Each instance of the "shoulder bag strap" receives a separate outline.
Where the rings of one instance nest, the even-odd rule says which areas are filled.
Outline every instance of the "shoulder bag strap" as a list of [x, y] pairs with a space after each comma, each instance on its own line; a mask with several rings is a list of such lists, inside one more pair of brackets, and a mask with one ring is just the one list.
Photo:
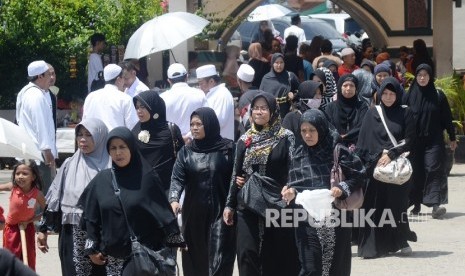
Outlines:
[[170, 122], [168, 122], [168, 126], [171, 134], [173, 145], [173, 150], [175, 160], [177, 156], [176, 148], [177, 150], [177, 143], [174, 131], [174, 123]]
[[132, 241], [138, 240], [132, 228], [129, 223], [125, 209], [123, 205], [123, 203], [120, 197], [120, 190], [118, 186], [113, 168], [111, 168], [112, 185], [116, 196], [120, 204], [126, 223], [129, 230], [131, 242]]
[[383, 115], [381, 107], [378, 105], [376, 105], [376, 108], [379, 114], [386, 131], [390, 139], [394, 146], [395, 148], [398, 144], [396, 140], [393, 136], [389, 130], [385, 121], [385, 119]]

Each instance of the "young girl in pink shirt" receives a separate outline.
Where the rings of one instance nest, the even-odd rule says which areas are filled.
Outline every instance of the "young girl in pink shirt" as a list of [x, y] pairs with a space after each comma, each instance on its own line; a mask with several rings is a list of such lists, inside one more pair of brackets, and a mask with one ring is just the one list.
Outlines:
[[[26, 234], [27, 256], [29, 267], [35, 270], [36, 257], [35, 242], [35, 230], [33, 222], [40, 219], [42, 211], [45, 207], [46, 202], [44, 196], [40, 190], [41, 185], [41, 181], [37, 165], [34, 160], [26, 161], [22, 162], [16, 165], [13, 170], [12, 177], [13, 183], [10, 198], [8, 214], [6, 218], [3, 234], [3, 247], [9, 250], [19, 258], [23, 260], [19, 225], [24, 225]], [[38, 205], [41, 210], [36, 212]]]

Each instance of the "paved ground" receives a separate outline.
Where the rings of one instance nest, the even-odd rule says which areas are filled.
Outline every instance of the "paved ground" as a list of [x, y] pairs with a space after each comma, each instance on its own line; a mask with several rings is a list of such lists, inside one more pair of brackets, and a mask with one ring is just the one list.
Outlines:
[[[442, 220], [433, 220], [430, 215], [431, 209], [424, 206], [419, 220], [411, 216], [411, 228], [418, 234], [418, 242], [410, 244], [414, 253], [408, 257], [404, 257], [394, 254], [383, 258], [366, 260], [356, 257], [356, 248], [353, 246], [352, 275], [359, 276], [390, 276], [394, 275], [427, 276], [439, 275], [444, 276], [454, 276], [465, 275], [465, 240], [464, 236], [465, 230], [465, 164], [455, 164], [449, 178], [449, 200], [450, 204], [446, 205], [447, 213]], [[61, 276], [57, 247], [57, 235], [49, 236], [50, 251], [46, 254], [37, 252], [37, 271], [39, 275], [52, 276]], [[0, 191], [0, 204], [8, 211], [8, 193]], [[0, 170], [0, 183], [6, 182], [11, 176], [11, 171]], [[236, 270], [234, 276], [238, 275]]]

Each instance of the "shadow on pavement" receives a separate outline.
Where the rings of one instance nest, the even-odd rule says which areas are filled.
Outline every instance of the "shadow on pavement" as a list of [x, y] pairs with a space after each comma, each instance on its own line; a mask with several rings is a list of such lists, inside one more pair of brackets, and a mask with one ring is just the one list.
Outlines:
[[[415, 250], [410, 254], [412, 255], [403, 255], [399, 252], [395, 253], [390, 253], [381, 257], [373, 258], [364, 259], [366, 260], [379, 259], [397, 257], [402, 258], [419, 258], [417, 259], [424, 258], [433, 258], [441, 256], [449, 255], [453, 254], [453, 252], [445, 251], [415, 251]], [[357, 253], [355, 248], [355, 253], [353, 249], [352, 252], [352, 256], [353, 258], [358, 257]]]
[[412, 253], [412, 255], [407, 256], [403, 256], [398, 254], [394, 254], [397, 255], [398, 257], [413, 258], [432, 258], [441, 256], [450, 255], [454, 253], [455, 252], [445, 251], [415, 251], [415, 249]]
[[451, 177], [461, 177], [465, 176], [465, 173], [452, 173], [448, 176]]

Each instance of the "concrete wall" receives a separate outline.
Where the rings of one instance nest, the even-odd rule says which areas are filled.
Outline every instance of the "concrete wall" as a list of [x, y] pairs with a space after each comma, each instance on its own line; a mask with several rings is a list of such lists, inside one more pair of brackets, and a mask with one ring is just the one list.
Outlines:
[[465, 21], [464, 23], [465, 17], [465, 4], [464, 2], [462, 8], [455, 8], [455, 4], [453, 10], [453, 65], [454, 69], [460, 70], [461, 72], [465, 72]]

